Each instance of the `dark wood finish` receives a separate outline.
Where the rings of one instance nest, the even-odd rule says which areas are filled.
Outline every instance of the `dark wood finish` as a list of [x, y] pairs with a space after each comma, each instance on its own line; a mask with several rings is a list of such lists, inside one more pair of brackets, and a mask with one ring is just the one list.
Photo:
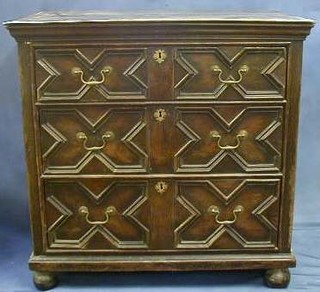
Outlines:
[[[40, 121], [41, 157], [44, 174], [60, 174], [67, 173], [71, 174], [86, 173], [90, 174], [95, 173], [100, 174], [113, 172], [114, 173], [146, 173], [149, 159], [147, 144], [147, 136], [146, 129], [147, 125], [146, 116], [146, 108], [142, 107], [136, 108], [121, 107], [111, 108], [89, 106], [91, 107], [77, 107], [69, 108], [59, 107], [43, 108], [39, 111]], [[110, 131], [113, 133], [113, 138], [104, 142], [103, 134]], [[106, 144], [100, 151], [88, 151], [85, 147], [102, 147], [100, 146]], [[81, 132], [87, 137], [87, 142], [77, 136]]]
[[[108, 12], [94, 11], [88, 12], [76, 11], [68, 12], [41, 12], [34, 15], [5, 23], [10, 29], [16, 38], [34, 37], [35, 39], [45, 37], [52, 37], [59, 39], [84, 37], [84, 36], [108, 38], [115, 40], [124, 40], [123, 36], [125, 35], [125, 41], [131, 40], [142, 41], [147, 40], [155, 42], [161, 40], [167, 42], [181, 40], [199, 39], [204, 37], [211, 39], [232, 38], [246, 37], [268, 39], [272, 37], [281, 39], [304, 38], [308, 33], [313, 25], [313, 21], [299, 17], [289, 16], [279, 13], [260, 13], [248, 12], [240, 13], [232, 12], [200, 11], [188, 12], [164, 11]], [[58, 36], [56, 30], [62, 28]]]
[[313, 25], [313, 21], [274, 13], [259, 14], [175, 13], [139, 12], [127, 15], [121, 12], [100, 12], [68, 13], [43, 12], [30, 17], [5, 23], [19, 45], [26, 152], [29, 182], [31, 220], [34, 248], [29, 267], [35, 271], [34, 282], [39, 289], [50, 289], [56, 282], [54, 274], [60, 271], [125, 271], [266, 269], [265, 281], [268, 286], [286, 287], [290, 279], [287, 267], [295, 267], [295, 259], [291, 252], [291, 244], [301, 70], [302, 42]]
[[[178, 181], [177, 193], [175, 196], [175, 247], [184, 249], [217, 250], [222, 251], [226, 249], [241, 252], [252, 249], [277, 250], [278, 214], [279, 208], [278, 196], [279, 198], [279, 180], [233, 180], [229, 179], [205, 180], [190, 180], [184, 181]], [[210, 212], [210, 206], [216, 206], [220, 212], [218, 216]], [[242, 207], [241, 213], [233, 214], [238, 205]], [[235, 221], [231, 224], [220, 224], [227, 221]]]
[[[138, 99], [137, 100], [145, 99], [147, 95], [147, 83], [148, 77], [146, 65], [146, 51], [143, 49], [122, 48], [122, 49], [104, 47], [91, 46], [87, 47], [69, 47], [62, 49], [42, 49], [36, 50], [35, 57], [35, 79], [37, 90], [37, 99], [40, 101], [65, 101], [98, 102], [115, 99], [126, 100]], [[82, 83], [78, 74], [73, 74], [72, 69], [76, 67], [81, 69], [84, 74], [84, 79], [90, 81], [92, 78], [101, 79], [100, 72], [106, 65], [112, 68], [112, 74], [106, 74], [106, 83], [92, 87], [86, 86]], [[104, 84], [107, 83], [107, 88]]]
[[195, 254], [162, 256], [160, 255], [141, 255], [123, 256], [83, 256], [79, 255], [74, 257], [56, 256], [46, 256], [48, 255], [36, 256], [32, 255], [30, 261], [30, 267], [32, 270], [52, 272], [57, 271], [97, 271], [101, 272], [110, 271], [126, 271], [130, 272], [139, 271], [181, 271], [204, 270], [227, 270], [234, 269], [238, 270], [261, 269], [272, 269], [294, 267], [296, 263], [295, 257], [290, 254], [273, 253], [271, 254], [257, 254], [251, 255], [246, 254], [236, 255], [223, 254], [215, 255], [209, 255]]
[[[175, 95], [180, 99], [189, 99], [193, 97], [204, 99], [216, 99], [220, 101], [255, 99], [267, 99], [265, 98], [279, 99], [283, 98], [285, 88], [286, 64], [286, 48], [279, 46], [266, 46], [258, 45], [252, 46], [248, 45], [244, 46], [234, 45], [220, 45], [215, 47], [179, 48], [176, 51], [175, 62], [177, 63], [175, 67]], [[241, 82], [237, 84], [229, 85], [221, 83], [217, 77], [212, 71], [212, 65], [218, 66], [222, 71], [222, 78], [235, 80], [239, 77], [237, 72], [244, 64], [250, 68]]]

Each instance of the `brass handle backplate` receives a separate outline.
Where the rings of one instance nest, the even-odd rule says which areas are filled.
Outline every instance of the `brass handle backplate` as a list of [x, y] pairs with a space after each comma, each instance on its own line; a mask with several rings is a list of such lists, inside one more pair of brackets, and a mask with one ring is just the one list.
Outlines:
[[233, 210], [233, 214], [234, 218], [231, 220], [220, 220], [219, 217], [220, 213], [220, 209], [217, 206], [213, 205], [208, 208], [208, 212], [212, 215], [215, 215], [215, 219], [216, 223], [224, 225], [227, 225], [235, 223], [238, 217], [238, 215], [237, 214], [242, 212], [243, 210], [244, 212], [244, 207], [241, 205], [236, 206]]
[[111, 206], [107, 207], [107, 208], [104, 213], [105, 215], [105, 220], [101, 221], [91, 221], [89, 218], [89, 212], [88, 207], [84, 206], [81, 206], [79, 209], [79, 214], [85, 217], [86, 222], [91, 225], [100, 225], [108, 223], [109, 220], [111, 215], [115, 215], [117, 212], [115, 207]]
[[104, 83], [106, 79], [105, 76], [107, 74], [111, 72], [112, 70], [112, 68], [108, 66], [105, 66], [100, 72], [101, 76], [101, 80], [94, 80], [88, 81], [84, 80], [84, 73], [80, 68], [76, 67], [72, 68], [72, 74], [80, 74], [80, 79], [83, 84], [90, 85], [90, 86], [94, 85], [98, 85]]
[[249, 67], [246, 65], [241, 66], [238, 71], [239, 78], [236, 80], [231, 79], [225, 80], [222, 77], [222, 70], [218, 65], [214, 65], [210, 68], [212, 69], [214, 73], [218, 73], [218, 77], [220, 82], [226, 84], [236, 84], [241, 82], [243, 78], [243, 75], [247, 73], [249, 71]]
[[76, 136], [78, 140], [83, 140], [83, 148], [86, 150], [91, 151], [95, 151], [102, 150], [106, 145], [107, 141], [113, 139], [114, 137], [114, 136], [113, 132], [109, 131], [108, 131], [104, 134], [103, 134], [101, 138], [103, 142], [102, 145], [98, 146], [93, 146], [91, 147], [87, 146], [87, 141], [88, 139], [85, 133], [83, 132], [78, 132], [76, 135]]
[[156, 183], [155, 188], [156, 191], [161, 194], [162, 193], [163, 193], [167, 190], [168, 186], [167, 183], [163, 182], [164, 181], [160, 181]]
[[158, 63], [160, 64], [164, 62], [167, 57], [167, 56], [166, 52], [162, 49], [159, 49], [155, 51], [153, 55], [154, 60]]
[[236, 149], [240, 146], [241, 142], [241, 140], [240, 139], [245, 137], [248, 135], [247, 131], [243, 130], [241, 130], [236, 136], [237, 143], [234, 145], [221, 145], [221, 140], [222, 136], [216, 131], [212, 131], [210, 132], [210, 136], [213, 138], [217, 138], [218, 140], [218, 142], [217, 143], [219, 148], [223, 150], [229, 150]]

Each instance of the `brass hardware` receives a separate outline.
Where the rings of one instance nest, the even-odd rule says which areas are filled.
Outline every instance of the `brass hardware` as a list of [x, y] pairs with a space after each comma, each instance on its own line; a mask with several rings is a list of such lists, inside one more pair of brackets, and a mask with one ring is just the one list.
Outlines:
[[107, 208], [104, 213], [105, 215], [105, 220], [101, 221], [91, 221], [89, 218], [89, 212], [88, 207], [84, 206], [81, 206], [79, 209], [79, 214], [85, 217], [86, 222], [92, 225], [100, 225], [108, 223], [109, 219], [110, 219], [110, 215], [115, 215], [116, 213], [117, 212], [115, 207], [111, 206], [107, 207]]
[[78, 132], [76, 135], [77, 139], [79, 140], [83, 140], [83, 148], [86, 150], [91, 151], [95, 151], [102, 150], [106, 145], [107, 141], [113, 139], [114, 137], [114, 136], [113, 132], [109, 131], [108, 131], [104, 134], [103, 134], [101, 138], [103, 142], [101, 146], [96, 146], [88, 147], [87, 145], [87, 141], [88, 139], [85, 133], [83, 132]]
[[210, 68], [212, 69], [214, 73], [218, 73], [219, 75], [218, 74], [219, 81], [225, 84], [236, 84], [241, 82], [243, 78], [243, 75], [247, 73], [249, 71], [249, 67], [246, 65], [241, 66], [238, 71], [239, 78], [236, 80], [229, 79], [227, 80], [223, 80], [222, 77], [222, 70], [218, 65], [214, 65]]
[[101, 76], [101, 80], [95, 80], [87, 81], [83, 79], [84, 74], [82, 70], [80, 68], [76, 67], [72, 68], [72, 74], [80, 74], [80, 78], [82, 83], [88, 85], [92, 86], [93, 85], [97, 85], [101, 84], [105, 82], [105, 75], [111, 72], [112, 70], [112, 68], [108, 66], [106, 67], [104, 67], [100, 72]]
[[215, 221], [219, 224], [226, 225], [235, 223], [238, 217], [237, 218], [237, 214], [242, 212], [243, 210], [244, 212], [244, 207], [241, 205], [236, 206], [233, 210], [233, 214], [234, 218], [231, 220], [225, 220], [223, 221], [218, 218], [220, 214], [220, 210], [217, 206], [213, 205], [208, 208], [208, 212], [212, 214], [210, 215], [214, 215], [215, 213]]
[[154, 117], [157, 121], [161, 122], [162, 121], [166, 118], [167, 114], [165, 110], [163, 109], [157, 109], [154, 113]]
[[163, 49], [159, 49], [155, 51], [153, 55], [154, 60], [158, 63], [160, 64], [165, 61], [165, 60], [167, 57], [167, 55]]
[[220, 144], [222, 136], [216, 131], [212, 131], [210, 132], [210, 136], [213, 138], [218, 138], [218, 142], [217, 143], [219, 148], [223, 150], [228, 150], [235, 149], [239, 147], [241, 142], [240, 138], [243, 138], [248, 135], [247, 131], [243, 130], [242, 130], [237, 134], [236, 138], [237, 140], [237, 144], [235, 145], [227, 145], [223, 146]]
[[159, 181], [155, 186], [155, 190], [159, 193], [163, 193], [167, 190], [168, 186], [165, 182], [161, 181]]

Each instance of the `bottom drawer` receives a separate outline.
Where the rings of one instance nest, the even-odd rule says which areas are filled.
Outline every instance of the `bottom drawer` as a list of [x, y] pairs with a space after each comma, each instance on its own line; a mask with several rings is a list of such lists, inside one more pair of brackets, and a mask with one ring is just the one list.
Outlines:
[[54, 179], [46, 180], [44, 184], [45, 211], [44, 213], [47, 238], [48, 251], [118, 252], [172, 252], [205, 251], [212, 252], [226, 250], [234, 252], [248, 250], [277, 250], [277, 243], [279, 215], [280, 179], [233, 179], [229, 178], [209, 179], [192, 179], [172, 178], [128, 180], [119, 178], [111, 180], [102, 178], [98, 179]]

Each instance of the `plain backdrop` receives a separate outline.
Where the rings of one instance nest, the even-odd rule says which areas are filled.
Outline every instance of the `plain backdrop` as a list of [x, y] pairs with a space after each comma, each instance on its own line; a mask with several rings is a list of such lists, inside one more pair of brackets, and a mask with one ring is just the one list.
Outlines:
[[[27, 262], [31, 247], [27, 199], [26, 169], [24, 158], [20, 91], [19, 86], [17, 52], [16, 44], [4, 27], [0, 25], [0, 291], [33, 291], [30, 272], [28, 271]], [[296, 291], [306, 290], [320, 291], [320, 190], [320, 56], [320, 28], [316, 25], [305, 43], [304, 52], [298, 156], [298, 165], [295, 212], [294, 249], [298, 259], [298, 267], [293, 270], [293, 279], [289, 290]], [[30, 14], [42, 10], [62, 10], [115, 9], [127, 10], [144, 9], [197, 10], [201, 9], [220, 10], [249, 10], [258, 11], [275, 10], [320, 21], [320, 0], [242, 0], [236, 1], [226, 0], [220, 1], [208, 0], [204, 1], [180, 0], [173, 1], [147, 0], [114, 0], [110, 1], [82, 0], [0, 0], [0, 18], [1, 22]], [[220, 273], [158, 273], [122, 274], [62, 275], [63, 280], [57, 291], [99, 291], [103, 290], [114, 291], [172, 291], [193, 291], [261, 291], [266, 289], [261, 284], [261, 272], [233, 273]]]

